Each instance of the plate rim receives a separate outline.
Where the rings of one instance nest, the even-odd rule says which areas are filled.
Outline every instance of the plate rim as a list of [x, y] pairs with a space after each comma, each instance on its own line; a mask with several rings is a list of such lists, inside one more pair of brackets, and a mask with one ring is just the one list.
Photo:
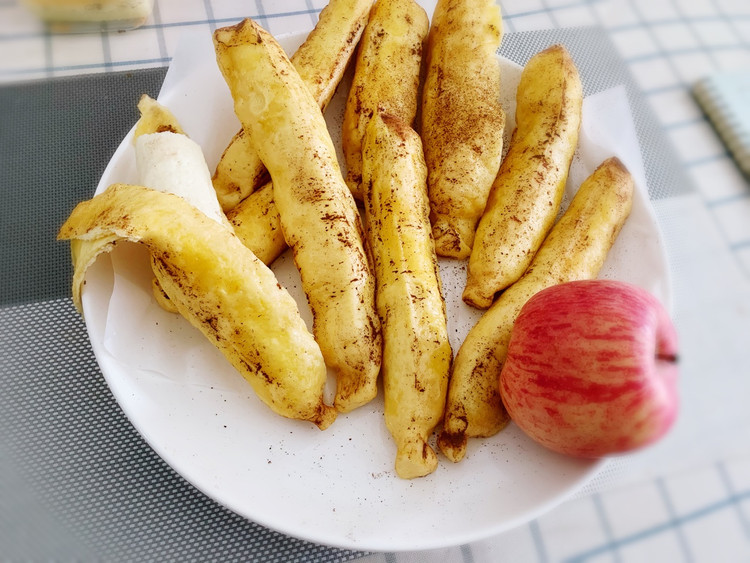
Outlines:
[[[135, 429], [161, 459], [173, 470], [194, 487], [221, 506], [249, 520], [286, 535], [314, 543], [323, 544], [337, 548], [370, 551], [410, 551], [443, 548], [479, 540], [514, 528], [539, 517], [575, 494], [609, 463], [609, 459], [601, 459], [591, 463], [572, 485], [532, 509], [520, 513], [517, 517], [462, 533], [438, 535], [430, 542], [411, 537], [405, 541], [387, 543], [357, 540], [334, 534], [324, 537], [318, 534], [307, 534], [304, 529], [280, 525], [276, 522], [239, 508], [214, 495], [201, 483], [196, 481], [190, 472], [186, 472], [181, 464], [175, 462], [172, 455], [157, 443], [132, 410], [127, 400], [117, 392], [118, 386], [115, 380], [117, 371], [121, 370], [126, 374], [126, 366], [118, 365], [112, 370], [110, 364], [114, 359], [104, 347], [87, 318], [91, 315], [92, 283], [84, 285], [82, 297], [85, 322], [94, 354], [108, 385], [121, 409]], [[102, 174], [95, 193], [99, 193], [110, 183], [104, 180], [110, 176], [125, 152], [132, 147], [132, 138], [135, 128], [134, 124], [115, 151]], [[281, 35], [277, 39], [282, 40], [291, 37], [305, 37], [308, 31]], [[668, 267], [666, 249], [659, 230], [661, 254]], [[648, 207], [658, 231], [659, 226], [656, 220], [651, 203], [647, 198]], [[509, 59], [501, 57], [521, 70], [520, 65]], [[671, 289], [671, 280], [666, 279], [667, 287]], [[669, 268], [665, 266], [664, 273], [669, 276]], [[671, 290], [668, 294], [671, 303]]]

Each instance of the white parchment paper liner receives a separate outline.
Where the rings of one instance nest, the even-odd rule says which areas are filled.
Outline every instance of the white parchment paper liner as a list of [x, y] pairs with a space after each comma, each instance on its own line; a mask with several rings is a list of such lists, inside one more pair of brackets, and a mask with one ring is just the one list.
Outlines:
[[[110, 303], [105, 342], [106, 349], [116, 358], [132, 361], [135, 356], [139, 369], [198, 385], [215, 386], [245, 392], [243, 380], [217, 367], [223, 364], [222, 359], [208, 342], [179, 316], [163, 312], [150, 296], [150, 273], [144, 260], [135, 260], [133, 251], [113, 254], [115, 285]], [[624, 87], [618, 87], [587, 97], [584, 102], [583, 119], [578, 151], [571, 167], [564, 206], [584, 179], [606, 158], [617, 155], [636, 178], [637, 194], [632, 212], [600, 275], [630, 281], [648, 289], [669, 305], [670, 301], [669, 273], [660, 234], [648, 198], [638, 142]], [[159, 99], [175, 113], [188, 135], [202, 146], [211, 171], [231, 137], [240, 127], [233, 112], [231, 98], [215, 62], [213, 47], [203, 34], [183, 40], [166, 76]], [[465, 281], [465, 263], [443, 259], [441, 269], [451, 325], [452, 344], [457, 351], [465, 334], [479, 316], [478, 312], [463, 304], [460, 297]], [[285, 256], [274, 268], [280, 281], [297, 298], [306, 317], [310, 318], [304, 296], [299, 290], [299, 278], [289, 257]], [[503, 80], [508, 118], [507, 139], [514, 124], [514, 95], [520, 72], [511, 62], [503, 65]], [[333, 140], [340, 147], [340, 122], [345, 96], [345, 83], [339, 90], [327, 113]], [[131, 161], [133, 157], [131, 148], [120, 155], [123, 160]], [[284, 45], [291, 50], [300, 39], [294, 38]], [[137, 176], [109, 180], [137, 182]]]

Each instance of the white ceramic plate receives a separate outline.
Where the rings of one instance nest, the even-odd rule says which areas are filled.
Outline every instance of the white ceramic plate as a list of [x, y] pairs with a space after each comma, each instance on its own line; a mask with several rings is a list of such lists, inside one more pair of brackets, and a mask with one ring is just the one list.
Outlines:
[[[324, 433], [309, 424], [277, 417], [255, 397], [248, 385], [201, 335], [178, 316], [165, 313], [152, 300], [147, 256], [140, 246], [122, 245], [109, 258], [103, 257], [89, 270], [83, 298], [85, 316], [94, 352], [114, 396], [137, 430], [165, 461], [199, 490], [237, 513], [273, 529], [313, 542], [352, 549], [386, 551], [429, 549], [465, 543], [510, 529], [549, 510], [585, 483], [602, 464], [559, 456], [534, 444], [512, 425], [493, 438], [471, 441], [465, 461], [455, 465], [443, 459], [435, 474], [411, 481], [400, 480], [393, 472], [395, 449], [382, 419], [382, 397], [351, 414], [343, 415]], [[175, 58], [159, 100], [172, 109], [190, 136], [203, 146], [211, 170], [238, 125], [226, 86], [217, 70], [209, 37], [186, 40]], [[669, 303], [669, 283], [663, 245], [641, 181], [633, 212], [601, 275], [641, 284]], [[626, 124], [616, 123], [615, 149], [607, 146], [607, 134], [584, 138], [571, 175], [571, 191], [600, 160], [614, 151], [634, 170], [640, 171], [639, 155], [625, 99]], [[441, 265], [455, 351], [478, 314], [460, 301], [465, 274], [463, 262], [445, 261]], [[137, 182], [130, 132], [114, 155], [100, 182], [98, 192], [115, 182]], [[291, 258], [286, 254], [273, 266], [279, 278], [294, 295], [308, 321], [310, 317]], [[503, 80], [510, 132], [513, 122], [513, 98], [520, 71], [516, 64], [502, 60]], [[327, 114], [336, 144], [347, 87], [343, 83]], [[297, 34], [281, 40], [287, 50], [295, 48], [305, 36]], [[602, 123], [595, 108], [583, 112], [592, 124]], [[615, 100], [606, 100], [607, 114], [612, 121], [612, 103], [624, 103], [615, 92]], [[632, 146], [621, 146], [629, 134]]]

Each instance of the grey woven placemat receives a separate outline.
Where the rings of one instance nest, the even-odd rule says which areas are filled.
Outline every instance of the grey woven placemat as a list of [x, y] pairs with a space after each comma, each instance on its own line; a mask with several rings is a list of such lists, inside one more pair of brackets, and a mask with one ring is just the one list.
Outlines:
[[55, 241], [55, 233], [76, 203], [91, 196], [113, 152], [138, 118], [136, 103], [142, 92], [156, 97], [167, 69], [84, 76], [0, 87], [0, 182], [4, 203], [0, 208], [0, 305], [0, 560], [172, 560], [345, 561], [359, 556], [351, 552], [327, 548], [288, 537], [241, 518], [196, 490], [162, 461], [135, 431], [111, 396], [90, 348], [84, 324], [68, 299], [72, 271], [68, 244]]
[[136, 433], [119, 408], [105, 384], [90, 348], [83, 323], [67, 298], [0, 308], [0, 342], [8, 352], [0, 362], [0, 450], [7, 458], [0, 460], [0, 560], [83, 560], [100, 559], [122, 561], [200, 560], [287, 561], [311, 560], [332, 562], [353, 559], [354, 553], [319, 546], [276, 533], [232, 513], [193, 488], [162, 461]]
[[1, 236], [0, 257], [3, 268], [0, 272], [0, 294], [3, 304], [27, 302], [69, 295], [71, 268], [67, 246], [55, 241], [56, 231], [76, 203], [91, 196], [111, 156], [138, 117], [136, 103], [141, 93], [157, 94], [167, 70], [161, 68], [134, 72], [112, 73], [24, 83], [0, 87], [0, 183], [3, 201], [0, 211]]
[[[53, 240], [57, 229], [77, 201], [90, 197], [112, 153], [137, 118], [135, 103], [143, 91], [155, 96], [165, 73], [162, 69], [53, 80], [0, 88], [0, 185], [5, 203], [0, 208], [0, 348], [0, 560], [181, 560], [340, 561], [358, 558], [358, 553], [327, 548], [283, 536], [237, 516], [194, 489], [162, 461], [133, 429], [110, 394], [90, 349], [84, 325], [68, 299], [71, 270], [67, 245]], [[578, 65], [587, 95], [623, 83], [628, 93], [641, 145], [651, 198], [669, 197], [691, 189], [666, 138], [608, 37], [598, 27], [508, 34], [500, 52], [521, 64], [547, 45], [565, 43]]]

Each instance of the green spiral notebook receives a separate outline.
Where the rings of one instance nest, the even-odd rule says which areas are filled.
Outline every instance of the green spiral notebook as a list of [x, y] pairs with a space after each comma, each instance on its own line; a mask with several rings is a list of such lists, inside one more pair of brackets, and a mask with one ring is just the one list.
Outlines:
[[704, 110], [739, 166], [749, 178], [750, 176], [750, 72], [733, 72], [713, 75], [699, 81], [694, 87], [693, 92], [695, 97]]

